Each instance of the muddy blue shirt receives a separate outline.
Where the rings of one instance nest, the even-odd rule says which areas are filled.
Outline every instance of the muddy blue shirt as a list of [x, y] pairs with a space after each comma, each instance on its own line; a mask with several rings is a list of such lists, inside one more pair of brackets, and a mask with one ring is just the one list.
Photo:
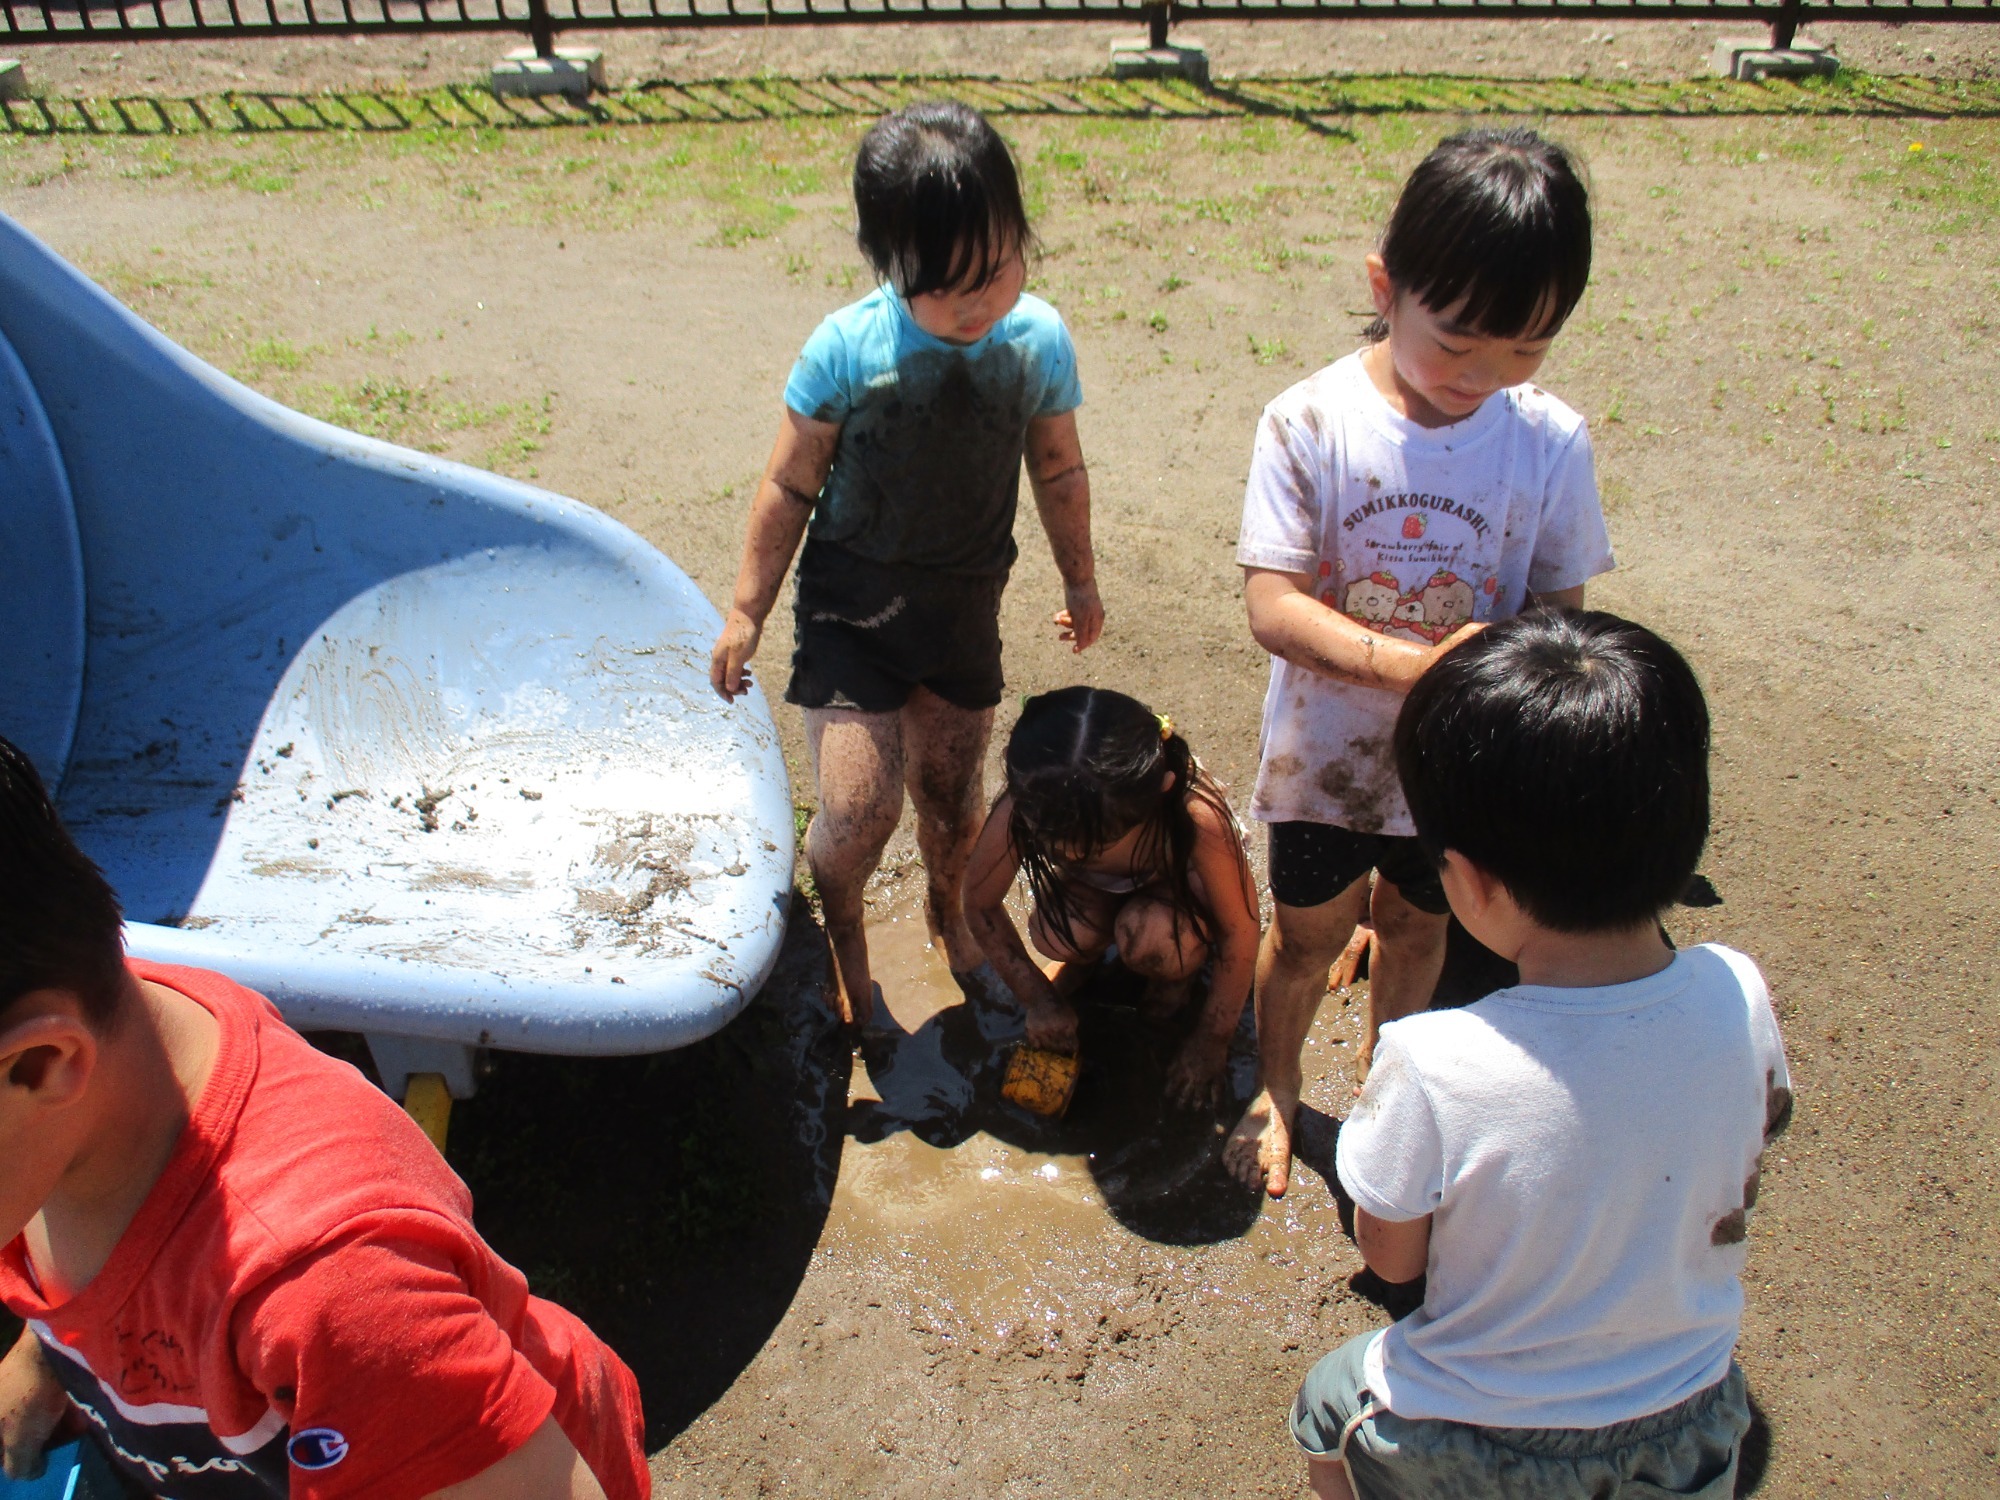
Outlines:
[[809, 526], [809, 535], [885, 563], [958, 574], [1005, 575], [1015, 558], [1013, 532], [1027, 427], [1034, 418], [1073, 410], [1082, 400], [1073, 345], [1058, 312], [1038, 298], [1025, 294], [985, 337], [970, 345], [955, 345], [922, 331], [899, 296], [885, 287], [827, 317], [807, 341], [785, 387], [786, 405], [800, 415], [842, 426], [833, 461]]

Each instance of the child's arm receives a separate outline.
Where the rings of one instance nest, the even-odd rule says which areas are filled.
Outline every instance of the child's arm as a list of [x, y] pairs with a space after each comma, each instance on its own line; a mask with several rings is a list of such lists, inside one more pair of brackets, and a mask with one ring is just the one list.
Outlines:
[[1433, 647], [1385, 636], [1320, 602], [1312, 593], [1312, 578], [1263, 568], [1245, 567], [1245, 598], [1252, 635], [1266, 651], [1295, 665], [1340, 680], [1407, 693], [1421, 675], [1444, 654], [1485, 627], [1481, 622], [1470, 622]]
[[472, 1478], [433, 1493], [427, 1500], [606, 1500], [605, 1492], [553, 1416], [547, 1418], [524, 1445]]
[[748, 664], [758, 648], [764, 624], [776, 600], [831, 465], [840, 425], [818, 421], [787, 409], [768, 466], [752, 502], [748, 531], [731, 606], [711, 655], [711, 685], [727, 700], [748, 691]]
[[1172, 1101], [1193, 1108], [1213, 1101], [1233, 1038], [1252, 987], [1261, 928], [1254, 892], [1236, 833], [1227, 814], [1200, 800], [1190, 806], [1198, 832], [1191, 862], [1193, 874], [1199, 879], [1214, 924], [1213, 971], [1208, 998], [1200, 1017], [1169, 1069], [1166, 1092]]
[[1096, 642], [1103, 629], [1104, 611], [1094, 578], [1094, 556], [1091, 539], [1089, 481], [1073, 410], [1032, 419], [1028, 427], [1027, 467], [1038, 512], [1065, 586], [1066, 608], [1054, 617], [1062, 640], [1072, 642], [1073, 652], [1081, 652]]
[[39, 1474], [48, 1440], [69, 1408], [68, 1398], [53, 1372], [49, 1369], [38, 1338], [27, 1328], [0, 1362], [0, 1471], [10, 1478]]
[[1414, 1281], [1426, 1273], [1432, 1220], [1429, 1214], [1407, 1221], [1384, 1220], [1357, 1205], [1355, 1211], [1355, 1239], [1365, 1264], [1386, 1283], [1401, 1284]]
[[1061, 1000], [1046, 974], [1034, 961], [1004, 904], [1020, 867], [1009, 831], [1010, 799], [1003, 797], [989, 814], [969, 860], [963, 890], [966, 920], [984, 955], [1027, 1013], [1027, 1041], [1034, 1047], [1073, 1052], [1077, 1044], [1077, 1017], [1074, 1009]]

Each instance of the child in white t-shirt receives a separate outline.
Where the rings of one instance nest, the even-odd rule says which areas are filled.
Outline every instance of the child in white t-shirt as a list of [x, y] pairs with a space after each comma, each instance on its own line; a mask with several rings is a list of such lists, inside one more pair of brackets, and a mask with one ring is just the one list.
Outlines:
[[1731, 1496], [1749, 1403], [1733, 1353], [1739, 1332], [1748, 1212], [1756, 1200], [1762, 1149], [1790, 1120], [1790, 1077], [1764, 982], [1748, 957], [1713, 944], [1675, 953], [1658, 921], [1693, 873], [1708, 831], [1709, 714], [1687, 662], [1652, 632], [1605, 614], [1538, 609], [1492, 627], [1439, 662], [1408, 694], [1394, 730], [1394, 755], [1421, 843], [1458, 918], [1475, 938], [1519, 967], [1521, 982], [1466, 1007], [1414, 1015], [1385, 1026], [1367, 1088], [1337, 1138], [1337, 1175], [1355, 1204], [1355, 1237], [1368, 1266], [1392, 1283], [1427, 1276], [1423, 1307], [1391, 1328], [1357, 1338], [1319, 1363], [1305, 1381], [1291, 1418], [1318, 1496], [1368, 1500], [1441, 1495], [1537, 1500]]
[[1434, 871], [1418, 852], [1388, 746], [1402, 696], [1435, 660], [1485, 623], [1515, 615], [1532, 600], [1580, 607], [1585, 581], [1613, 567], [1583, 418], [1529, 381], [1586, 288], [1592, 235], [1586, 191], [1568, 154], [1525, 128], [1466, 132], [1440, 143], [1409, 178], [1367, 273], [1378, 317], [1369, 345], [1284, 392], [1265, 409], [1256, 438], [1238, 550], [1252, 635], [1273, 655], [1251, 816], [1267, 824], [1274, 915], [1260, 954], [1256, 991], [1263, 1087], [1224, 1149], [1233, 1172], [1277, 1198], [1286, 1190], [1304, 1044], [1334, 960], [1366, 914], [1375, 926], [1368, 1022], [1358, 1065], [1364, 1079], [1379, 1024], [1427, 1006], [1443, 965], [1447, 911]]

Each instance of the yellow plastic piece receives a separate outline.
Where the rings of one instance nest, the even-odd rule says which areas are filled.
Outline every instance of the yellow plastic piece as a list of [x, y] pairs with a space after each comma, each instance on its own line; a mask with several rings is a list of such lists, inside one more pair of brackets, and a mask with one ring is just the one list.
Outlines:
[[1076, 1055], [1021, 1046], [1010, 1056], [1003, 1083], [1003, 1097], [1035, 1113], [1050, 1118], [1060, 1117], [1069, 1106], [1077, 1082], [1079, 1063]]
[[452, 1098], [442, 1075], [434, 1073], [412, 1074], [408, 1081], [404, 1103], [406, 1111], [418, 1124], [441, 1154], [445, 1151], [452, 1102]]

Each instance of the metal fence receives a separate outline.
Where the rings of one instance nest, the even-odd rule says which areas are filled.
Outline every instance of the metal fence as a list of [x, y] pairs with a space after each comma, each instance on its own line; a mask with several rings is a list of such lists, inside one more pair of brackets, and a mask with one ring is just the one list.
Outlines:
[[546, 57], [558, 31], [938, 22], [1129, 22], [1146, 25], [1156, 45], [1164, 45], [1170, 24], [1179, 21], [1473, 19], [1483, 20], [1722, 21], [1767, 25], [1777, 46], [1789, 45], [1799, 25], [1833, 22], [2000, 22], [2000, 0], [1169, 0], [769, 0], [110, 0], [0, 0], [0, 45], [300, 36], [483, 31], [525, 32]]

